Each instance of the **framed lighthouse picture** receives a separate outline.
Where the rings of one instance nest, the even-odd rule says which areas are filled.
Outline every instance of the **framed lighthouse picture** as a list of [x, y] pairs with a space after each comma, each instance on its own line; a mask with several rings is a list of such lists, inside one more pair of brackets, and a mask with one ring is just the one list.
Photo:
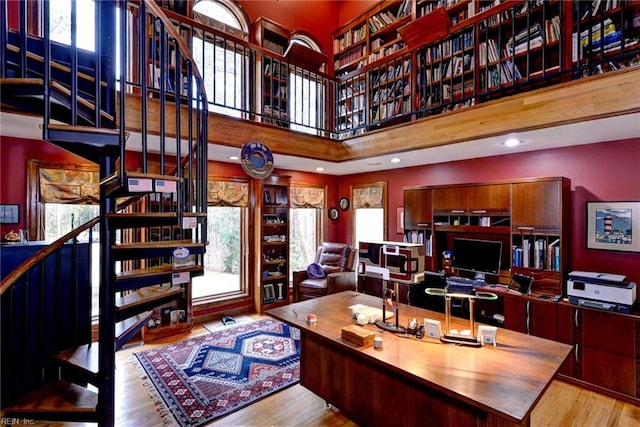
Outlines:
[[630, 202], [587, 202], [586, 208], [587, 248], [608, 250], [623, 251], [640, 252], [640, 202], [634, 201]]

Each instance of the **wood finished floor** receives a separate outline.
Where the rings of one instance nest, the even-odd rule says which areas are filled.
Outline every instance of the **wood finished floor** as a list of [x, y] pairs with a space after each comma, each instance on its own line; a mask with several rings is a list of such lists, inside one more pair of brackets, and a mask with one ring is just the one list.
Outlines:
[[[580, 427], [600, 427], [611, 426], [636, 427], [640, 425], [640, 408], [560, 381], [554, 381], [541, 399], [532, 414], [530, 426], [539, 427], [571, 426]], [[323, 400], [298, 384], [268, 397], [256, 403], [207, 425], [218, 427], [253, 426], [296, 426], [305, 427], [328, 426], [358, 426], [335, 408], [326, 409]], [[154, 347], [165, 345], [173, 340], [168, 340], [157, 343], [131, 346], [117, 352], [116, 371], [116, 405], [115, 426], [120, 427], [152, 427], [166, 425], [176, 425], [170, 417], [170, 424], [165, 424], [144, 386], [133, 354]], [[52, 427], [73, 426], [96, 426], [89, 423], [36, 422], [30, 426]], [[209, 333], [202, 325], [196, 325], [191, 332], [191, 337]]]

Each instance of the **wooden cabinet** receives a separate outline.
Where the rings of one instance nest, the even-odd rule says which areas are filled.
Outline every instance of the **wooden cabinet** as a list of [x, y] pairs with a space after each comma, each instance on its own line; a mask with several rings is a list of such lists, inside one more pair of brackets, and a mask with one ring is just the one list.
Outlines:
[[404, 238], [404, 242], [409, 243], [419, 243], [425, 245], [425, 267], [429, 270], [433, 270], [432, 261], [432, 229], [433, 221], [431, 204], [432, 190], [427, 188], [414, 187], [416, 188], [404, 188], [404, 222], [403, 226]]
[[640, 387], [637, 383], [637, 376], [640, 372], [640, 346], [637, 336], [640, 331], [640, 321], [637, 316], [616, 313], [564, 304], [559, 304], [558, 309], [558, 318], [557, 329], [559, 341], [574, 345], [574, 352], [563, 365], [560, 372], [565, 375], [577, 378], [597, 386], [633, 397], [640, 398]]
[[262, 314], [265, 310], [289, 303], [289, 251], [290, 227], [289, 223], [290, 185], [290, 177], [272, 175], [261, 180], [254, 180], [252, 186], [252, 205], [254, 216], [255, 263], [253, 263], [254, 301], [256, 311]]
[[[431, 204], [415, 202], [420, 198], [412, 187], [405, 189], [405, 223], [410, 227], [405, 234], [419, 230], [412, 218], [423, 218], [430, 225], [432, 262], [425, 264], [435, 271], [443, 270], [442, 251], [452, 248], [453, 240], [458, 237], [500, 241], [503, 247], [501, 267], [508, 282], [509, 271], [534, 276], [533, 291], [552, 295], [563, 294], [563, 285], [569, 270], [571, 241], [570, 230], [571, 213], [570, 196], [570, 180], [560, 177], [543, 177], [509, 181], [422, 187], [423, 191], [431, 190]], [[427, 228], [423, 226], [422, 233], [428, 235]]]
[[512, 187], [512, 266], [515, 271], [534, 277], [537, 289], [551, 294], [565, 294], [564, 284], [566, 280], [571, 251], [570, 224], [570, 180], [563, 178], [544, 178], [514, 183]]

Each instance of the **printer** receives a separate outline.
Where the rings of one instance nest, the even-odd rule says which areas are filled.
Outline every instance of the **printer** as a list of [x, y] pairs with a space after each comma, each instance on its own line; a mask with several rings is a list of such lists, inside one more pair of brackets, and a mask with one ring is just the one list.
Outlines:
[[569, 272], [569, 278], [567, 282], [567, 293], [569, 297], [569, 302], [579, 305], [626, 313], [630, 312], [636, 300], [637, 292], [635, 283], [626, 281], [626, 276], [614, 274], [578, 271]]

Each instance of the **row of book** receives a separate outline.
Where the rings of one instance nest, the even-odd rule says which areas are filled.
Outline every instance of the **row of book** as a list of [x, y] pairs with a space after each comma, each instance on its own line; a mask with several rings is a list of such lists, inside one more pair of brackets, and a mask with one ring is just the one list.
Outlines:
[[425, 240], [425, 232], [421, 230], [408, 230], [404, 232], [404, 242], [406, 243], [421, 244], [425, 245], [425, 256], [432, 256], [432, 244], [431, 233]]
[[359, 46], [340, 56], [338, 60], [336, 60], [334, 66], [338, 68], [356, 61], [366, 55], [367, 50], [366, 46]]
[[622, 4], [624, 0], [592, 0], [591, 2], [587, 1], [583, 1], [577, 2], [579, 9], [578, 13], [581, 21], [588, 19], [591, 15], [591, 17], [595, 17], [599, 14], [604, 13], [617, 8]]
[[376, 61], [392, 54], [404, 48], [406, 44], [403, 42], [398, 42], [376, 52], [372, 52], [369, 56], [369, 61], [372, 62]]
[[406, 97], [404, 98], [399, 98], [392, 102], [380, 105], [376, 108], [372, 109], [373, 122], [377, 122], [403, 114], [411, 112], [410, 97]]
[[340, 38], [334, 39], [333, 45], [334, 55], [348, 48], [352, 45], [364, 40], [366, 37], [366, 26], [362, 25], [347, 32]]
[[339, 95], [339, 100], [343, 100], [362, 93], [365, 89], [366, 84], [364, 79], [360, 79], [357, 83], [348, 84], [347, 86], [343, 86], [340, 90]]
[[550, 270], [559, 271], [561, 266], [560, 259], [560, 255], [559, 238], [550, 243], [545, 239], [537, 239], [535, 240], [524, 238], [521, 245], [516, 245], [512, 247], [512, 266], [517, 267], [532, 268], [544, 270]]
[[358, 111], [362, 111], [366, 106], [365, 97], [363, 93], [362, 95], [356, 96], [352, 98], [347, 99], [345, 102], [340, 104], [338, 110], [339, 116], [344, 116], [348, 114], [351, 114]]
[[403, 77], [409, 74], [411, 70], [411, 61], [408, 59], [401, 64], [397, 64], [388, 68], [377, 73], [372, 72], [371, 77], [371, 86], [374, 87], [385, 84], [385, 83], [394, 81]]
[[621, 60], [615, 61], [611, 60], [603, 63], [593, 65], [588, 69], [584, 71], [584, 76], [601, 74], [607, 72], [640, 65], [640, 55], [636, 54], [636, 56], [625, 60]]
[[288, 74], [287, 68], [287, 64], [278, 61], [278, 62], [272, 61], [274, 62], [269, 62], [265, 63], [264, 70], [264, 74], [267, 76], [286, 77]]
[[393, 85], [386, 87], [380, 89], [375, 91], [371, 101], [373, 105], [383, 102], [390, 98], [394, 98], [399, 97], [405, 95], [409, 95], [411, 92], [411, 86], [409, 83], [402, 80], [397, 80]]

